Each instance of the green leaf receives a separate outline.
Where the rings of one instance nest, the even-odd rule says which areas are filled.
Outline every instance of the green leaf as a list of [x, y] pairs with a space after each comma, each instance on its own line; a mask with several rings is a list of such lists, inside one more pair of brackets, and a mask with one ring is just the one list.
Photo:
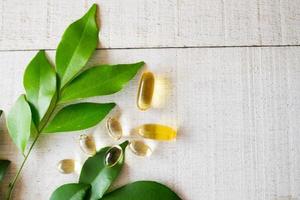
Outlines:
[[6, 160], [0, 160], [0, 183], [3, 179], [5, 174], [8, 167], [10, 163], [10, 161]]
[[60, 132], [71, 131], [81, 130], [89, 128], [97, 124], [115, 107], [116, 103], [108, 103], [104, 104], [96, 103], [79, 103], [77, 104], [73, 104], [65, 107], [58, 112], [46, 127], [43, 132], [46, 133]]
[[144, 62], [137, 62], [139, 63], [129, 64], [107, 65], [102, 65], [95, 67], [89, 69], [83, 72], [66, 86], [62, 92], [60, 101], [63, 102], [94, 96], [107, 95], [115, 93], [121, 90], [126, 84], [128, 82], [133, 78], [138, 71], [144, 64]]
[[24, 153], [27, 144], [30, 137], [31, 132], [31, 128], [32, 122], [30, 106], [29, 105], [25, 98], [25, 95], [21, 95], [16, 102], [9, 113], [8, 112], [7, 121], [7, 125], [9, 133], [12, 139], [19, 149]]
[[84, 164], [81, 172], [79, 182], [81, 183], [90, 184], [92, 185], [91, 196], [90, 200], [97, 200], [102, 197], [107, 190], [115, 179], [116, 179], [120, 172], [123, 166], [125, 157], [124, 155], [125, 149], [128, 144], [128, 140], [120, 145], [123, 150], [123, 154], [122, 157], [117, 164], [111, 167], [109, 167], [105, 165], [105, 161], [106, 153], [110, 147], [106, 147], [102, 149], [98, 152], [94, 156], [89, 158]]
[[76, 21], [69, 26], [64, 33], [61, 41], [57, 49], [56, 54], [56, 61], [57, 71], [60, 77], [61, 81], [61, 88], [73, 78], [85, 65], [91, 56], [95, 49], [97, 45], [98, 41], [98, 34], [99, 30], [97, 26], [96, 20], [96, 16], [97, 6], [94, 4], [86, 14], [80, 19]]
[[56, 75], [54, 70], [46, 57], [45, 52], [40, 50], [32, 60], [25, 71], [23, 82], [24, 83], [24, 87], [26, 91], [26, 95], [28, 102], [30, 102], [33, 108], [33, 121], [37, 124], [45, 114], [56, 91]]
[[124, 186], [109, 193], [104, 196], [101, 200], [121, 200], [119, 199], [126, 200], [142, 200], [140, 199], [147, 200], [181, 200], [181, 198], [169, 188], [159, 183], [151, 181], [138, 181]]
[[66, 184], [61, 186], [54, 191], [50, 198], [50, 200], [83, 200], [87, 194], [90, 188], [90, 185], [86, 184], [70, 183], [72, 184]]

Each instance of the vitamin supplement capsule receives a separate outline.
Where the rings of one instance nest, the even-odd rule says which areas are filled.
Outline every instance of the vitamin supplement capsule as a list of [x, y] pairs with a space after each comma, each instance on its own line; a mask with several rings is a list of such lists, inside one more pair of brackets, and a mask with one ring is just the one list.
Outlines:
[[83, 152], [89, 155], [94, 155], [96, 152], [96, 147], [94, 139], [92, 136], [84, 134], [81, 134], [79, 140], [80, 146]]
[[121, 124], [116, 118], [111, 117], [107, 120], [106, 124], [108, 131], [109, 136], [113, 139], [115, 140], [119, 140], [122, 136], [123, 132]]
[[76, 165], [76, 161], [72, 159], [63, 159], [65, 160], [61, 160], [57, 165], [57, 168], [59, 172], [65, 174], [69, 174], [75, 172]]
[[144, 72], [140, 80], [138, 92], [137, 97], [137, 107], [141, 110], [146, 110], [151, 107], [152, 100], [155, 84], [155, 79], [153, 73], [149, 72]]
[[152, 149], [144, 142], [140, 140], [133, 140], [132, 142], [131, 140], [129, 147], [131, 151], [135, 154], [139, 156], [144, 156], [142, 157], [149, 156], [152, 154]]
[[144, 124], [136, 129], [137, 133], [143, 137], [146, 138], [155, 140], [159, 140], [163, 141], [175, 139], [176, 137], [176, 130], [175, 130], [172, 128], [164, 125], [156, 124]]
[[116, 164], [122, 159], [123, 155], [123, 151], [121, 147], [117, 145], [112, 147], [106, 152], [105, 161], [105, 165], [109, 167], [113, 167]]

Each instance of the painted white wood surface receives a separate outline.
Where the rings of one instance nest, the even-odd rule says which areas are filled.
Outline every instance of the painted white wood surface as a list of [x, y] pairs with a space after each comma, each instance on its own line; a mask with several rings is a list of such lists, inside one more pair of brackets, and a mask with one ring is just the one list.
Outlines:
[[[300, 47], [281, 47], [279, 48], [207, 48], [167, 49], [111, 50], [98, 50], [90, 65], [97, 63], [124, 63], [145, 60], [148, 68], [157, 74], [161, 84], [159, 88], [161, 102], [157, 102], [155, 107], [148, 112], [139, 112], [135, 105], [138, 77], [136, 77], [124, 91], [115, 95], [103, 98], [93, 98], [92, 101], [107, 101], [114, 100], [119, 104], [123, 114], [122, 119], [127, 128], [146, 122], [160, 122], [180, 127], [177, 142], [157, 144], [153, 156], [145, 159], [137, 157], [127, 151], [127, 162], [124, 172], [116, 185], [121, 185], [129, 181], [144, 179], [158, 180], [167, 184], [174, 189], [186, 200], [292, 200], [300, 199], [300, 116]], [[86, 159], [77, 146], [79, 133], [46, 136], [41, 138], [29, 160], [15, 192], [14, 200], [46, 200], [57, 185], [78, 180], [76, 175], [60, 175], [55, 167], [59, 159], [70, 158]], [[22, 90], [22, 77], [25, 66], [36, 52], [32, 51], [0, 52], [0, 95], [0, 107], [7, 111]], [[7, 157], [14, 162], [9, 174], [5, 180], [5, 185], [14, 173], [21, 158], [4, 129], [4, 140], [0, 140], [0, 157]], [[94, 133], [98, 139], [98, 146], [113, 143], [107, 136], [102, 124], [88, 131]], [[50, 50], [49, 55], [53, 58], [54, 52]]]
[[300, 45], [300, 0], [169, 0], [165, 1], [159, 0], [65, 0], [28, 0], [24, 1], [18, 0], [0, 0], [0, 50], [45, 49], [55, 49], [66, 26], [78, 18], [95, 2], [100, 6], [101, 36], [101, 48], [125, 48], [166, 47], [201, 46], [227, 46], [260, 45]]
[[[25, 0], [0, 0], [0, 107], [7, 111], [22, 91], [22, 77], [25, 67], [38, 49], [48, 49], [49, 57], [54, 58], [54, 51], [66, 26], [81, 16], [95, 2], [100, 6], [99, 19], [101, 28], [99, 48], [111, 48], [115, 50], [98, 50], [89, 66], [98, 63], [125, 63], [145, 60], [148, 68], [156, 73], [159, 81], [155, 99], [155, 108], [147, 112], [139, 112], [134, 104], [139, 75], [120, 93], [107, 97], [89, 99], [93, 101], [117, 101], [122, 112], [122, 121], [127, 130], [142, 123], [151, 122], [158, 122], [180, 127], [177, 142], [156, 144], [153, 156], [145, 159], [134, 156], [128, 150], [127, 161], [123, 174], [116, 185], [122, 185], [130, 181], [145, 179], [157, 180], [167, 184], [187, 200], [295, 200], [300, 199], [300, 70], [300, 0], [294, 0], [139, 0]], [[14, 200], [46, 200], [54, 189], [63, 183], [76, 181], [79, 175], [61, 175], [55, 170], [56, 163], [62, 158], [76, 158], [82, 161], [87, 158], [81, 153], [78, 144], [79, 133], [46, 136], [41, 138], [27, 164], [14, 196]], [[2, 117], [1, 122], [0, 158], [10, 158], [13, 164], [4, 183], [0, 188], [0, 199], [3, 199], [3, 189], [14, 174], [22, 158], [8, 136]], [[85, 132], [95, 134], [98, 148], [113, 143], [107, 136], [103, 123]], [[224, 46], [261, 46], [264, 45], [276, 46], [281, 45], [292, 47], [253, 48], [245, 47], [228, 48]]]

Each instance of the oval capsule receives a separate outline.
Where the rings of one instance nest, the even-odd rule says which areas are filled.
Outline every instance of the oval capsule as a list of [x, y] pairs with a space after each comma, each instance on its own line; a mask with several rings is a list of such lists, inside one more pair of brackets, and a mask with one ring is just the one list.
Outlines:
[[143, 137], [146, 138], [155, 140], [166, 141], [175, 139], [177, 134], [176, 130], [168, 126], [157, 124], [145, 124], [141, 126], [140, 126], [137, 128], [136, 129], [137, 133]]
[[89, 155], [94, 155], [96, 152], [96, 147], [95, 142], [93, 136], [84, 134], [80, 135], [79, 141], [81, 149], [83, 152]]
[[133, 140], [132, 142], [131, 140], [129, 147], [130, 149], [135, 155], [144, 157], [149, 156], [152, 154], [152, 150], [149, 145], [147, 145], [144, 141], [138, 140]]
[[60, 173], [65, 174], [70, 174], [75, 172], [76, 166], [76, 161], [72, 159], [63, 159], [65, 160], [61, 160], [57, 165], [57, 168]]
[[154, 91], [155, 83], [155, 79], [153, 73], [149, 72], [144, 72], [140, 80], [138, 92], [137, 97], [137, 107], [141, 110], [146, 110], [150, 108], [151, 107], [152, 99]]
[[109, 167], [112, 167], [118, 163], [123, 157], [123, 151], [121, 147], [117, 145], [112, 147], [106, 152], [105, 159], [105, 165]]
[[106, 124], [108, 131], [109, 136], [113, 139], [115, 140], [119, 140], [122, 136], [123, 132], [121, 124], [116, 118], [111, 117], [107, 120]]

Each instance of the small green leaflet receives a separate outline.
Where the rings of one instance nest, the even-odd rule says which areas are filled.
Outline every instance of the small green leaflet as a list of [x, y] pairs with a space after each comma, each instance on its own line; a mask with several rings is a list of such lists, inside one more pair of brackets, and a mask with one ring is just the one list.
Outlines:
[[181, 200], [181, 199], [177, 194], [167, 187], [159, 183], [152, 181], [138, 181], [124, 186], [109, 193], [105, 195], [104, 196], [101, 200]]
[[91, 157], [84, 163], [80, 176], [79, 182], [81, 183], [90, 184], [92, 185], [91, 194], [90, 200], [97, 200], [102, 197], [119, 174], [124, 164], [124, 160], [125, 158], [124, 153], [126, 148], [128, 144], [128, 141], [125, 142], [119, 145], [123, 150], [123, 156], [121, 160], [115, 165], [111, 167], [106, 166], [105, 163], [105, 159], [106, 153], [110, 147], [106, 147], [101, 149], [97, 154], [92, 157]]
[[56, 68], [58, 73], [61, 80], [61, 88], [65, 86], [75, 76], [85, 65], [93, 53], [97, 46], [98, 40], [98, 34], [99, 30], [96, 21], [96, 16], [97, 6], [94, 4], [86, 14], [80, 19], [73, 23], [68, 27], [64, 33], [61, 41], [57, 48], [56, 55]]
[[90, 185], [86, 184], [76, 183], [72, 183], [70, 184], [66, 184], [61, 186], [54, 191], [50, 198], [50, 200], [84, 200], [85, 197], [90, 188]]
[[119, 91], [135, 76], [138, 71], [144, 64], [144, 62], [139, 62], [137, 63], [129, 64], [107, 65], [102, 65], [88, 69], [83, 72], [77, 77], [73, 80], [63, 89], [61, 97], [60, 102], [67, 102], [72, 100], [76, 100], [84, 98], [96, 96], [107, 95], [115, 93]]
[[10, 163], [10, 161], [6, 160], [0, 160], [0, 183], [3, 179], [5, 174]]
[[45, 128], [43, 131], [45, 133], [50, 133], [61, 132], [81, 130], [89, 128], [96, 125], [98, 123], [115, 107], [116, 103], [108, 103], [104, 104], [98, 103], [80, 103], [76, 104], [68, 105], [59, 111]]
[[39, 51], [35, 57], [32, 60], [26, 69], [25, 72], [23, 81], [27, 99], [31, 104], [33, 108], [32, 110], [34, 122], [37, 124], [45, 114], [56, 91], [56, 76], [55, 72], [53, 68], [47, 59], [44, 51]]
[[27, 144], [30, 137], [32, 123], [30, 106], [26, 100], [24, 95], [21, 95], [16, 102], [9, 113], [7, 117], [7, 125], [9, 133], [12, 139], [19, 149], [24, 153]]
[[[3, 179], [5, 174], [10, 163], [10, 161], [6, 160], [0, 160], [0, 183]], [[3, 111], [1, 109], [0, 112], [0, 118], [1, 116]]]

